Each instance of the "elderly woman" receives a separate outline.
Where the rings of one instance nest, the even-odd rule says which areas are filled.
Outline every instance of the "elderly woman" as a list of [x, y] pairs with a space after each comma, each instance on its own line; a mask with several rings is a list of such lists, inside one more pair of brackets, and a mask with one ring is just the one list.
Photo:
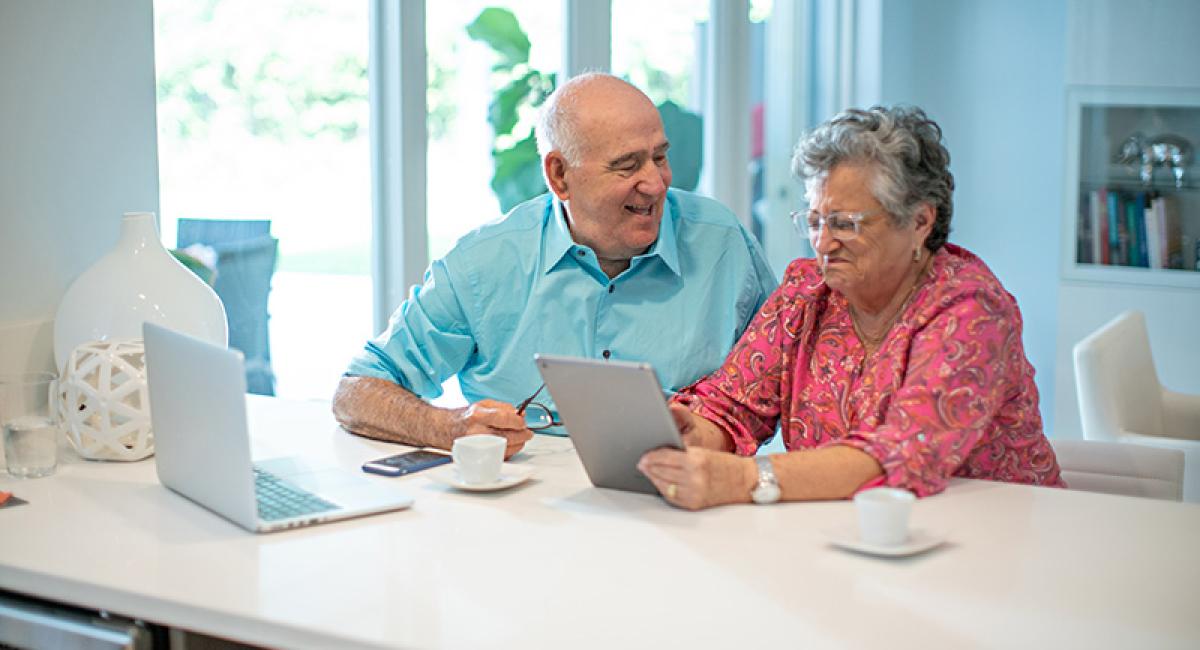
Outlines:
[[[884, 485], [905, 488], [923, 497], [943, 490], [951, 476], [1062, 486], [1055, 455], [1042, 430], [1034, 373], [1021, 344], [1022, 319], [1015, 301], [979, 257], [948, 242], [954, 184], [939, 127], [918, 108], [879, 108], [845, 111], [800, 140], [793, 162], [794, 172], [804, 179], [810, 211], [792, 215], [798, 228], [807, 233], [817, 257], [795, 260], [720, 369], [676, 395], [671, 408], [688, 448], [684, 451], [664, 449], [647, 453], [638, 465], [670, 503], [692, 510], [735, 502], [845, 498], [864, 488]], [[779, 425], [787, 453], [750, 458]]]

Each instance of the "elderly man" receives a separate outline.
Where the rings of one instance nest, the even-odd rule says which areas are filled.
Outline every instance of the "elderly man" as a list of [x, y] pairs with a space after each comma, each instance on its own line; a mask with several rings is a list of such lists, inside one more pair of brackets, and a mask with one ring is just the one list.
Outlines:
[[[711, 200], [671, 188], [667, 141], [657, 109], [642, 92], [612, 75], [587, 74], [568, 81], [547, 99], [536, 130], [543, 171], [550, 193], [520, 204], [502, 219], [462, 237], [453, 250], [428, 268], [424, 281], [394, 313], [387, 328], [351, 364], [334, 397], [333, 412], [340, 423], [355, 434], [412, 445], [449, 448], [457, 437], [488, 432], [508, 438], [508, 456], [518, 451], [533, 435], [515, 406], [542, 385], [533, 360], [534, 352], [651, 362], [668, 389], [679, 390], [716, 368], [776, 283], [758, 245], [726, 208]], [[440, 395], [442, 382], [456, 373], [469, 407], [442, 409], [422, 400]]]

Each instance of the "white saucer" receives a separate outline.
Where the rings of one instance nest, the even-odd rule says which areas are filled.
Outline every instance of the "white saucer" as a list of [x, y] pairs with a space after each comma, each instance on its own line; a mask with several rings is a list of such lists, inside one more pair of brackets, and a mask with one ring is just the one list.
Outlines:
[[908, 540], [902, 544], [887, 546], [868, 543], [860, 539], [856, 525], [850, 524], [826, 532], [830, 542], [835, 546], [848, 550], [872, 555], [894, 557], [914, 555], [934, 548], [944, 543], [946, 539], [944, 534], [919, 528], [910, 528]]
[[534, 466], [509, 463], [503, 463], [499, 477], [495, 482], [480, 484], [467, 483], [463, 481], [456, 466], [449, 464], [430, 470], [426, 475], [433, 481], [462, 490], [479, 492], [494, 491], [509, 488], [524, 482], [530, 478], [534, 472]]

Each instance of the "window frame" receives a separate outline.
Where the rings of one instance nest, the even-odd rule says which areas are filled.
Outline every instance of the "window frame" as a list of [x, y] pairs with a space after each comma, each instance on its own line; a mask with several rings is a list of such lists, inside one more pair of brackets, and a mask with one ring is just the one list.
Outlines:
[[[373, 310], [376, 331], [383, 331], [392, 312], [403, 301], [409, 287], [420, 283], [429, 261], [427, 239], [427, 169], [425, 0], [371, 0], [370, 51], [371, 153], [373, 220], [372, 252]], [[809, 96], [813, 0], [777, 1], [767, 34], [767, 79], [765, 138], [766, 189], [764, 243], [770, 263], [779, 271], [800, 252], [802, 244], [787, 218], [802, 194], [790, 174], [791, 148], [810, 120]], [[726, 205], [748, 226], [751, 219], [749, 164], [750, 113], [748, 84], [750, 60], [749, 0], [710, 0], [703, 102], [706, 114], [703, 149], [706, 162], [699, 190]], [[611, 70], [611, 2], [598, 0], [563, 0], [563, 57], [559, 73], [563, 79], [587, 70]]]

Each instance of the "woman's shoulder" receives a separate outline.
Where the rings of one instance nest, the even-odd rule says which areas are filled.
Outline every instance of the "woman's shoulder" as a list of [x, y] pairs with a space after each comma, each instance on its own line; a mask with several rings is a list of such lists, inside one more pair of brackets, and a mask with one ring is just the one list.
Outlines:
[[1016, 306], [1015, 300], [983, 260], [972, 252], [958, 245], [947, 243], [935, 254], [932, 272], [942, 302], [946, 302], [954, 296], [973, 301], [985, 301], [1001, 306]]
[[790, 263], [786, 269], [777, 291], [790, 297], [809, 300], [827, 295], [829, 291], [816, 259], [812, 258], [797, 258]]

